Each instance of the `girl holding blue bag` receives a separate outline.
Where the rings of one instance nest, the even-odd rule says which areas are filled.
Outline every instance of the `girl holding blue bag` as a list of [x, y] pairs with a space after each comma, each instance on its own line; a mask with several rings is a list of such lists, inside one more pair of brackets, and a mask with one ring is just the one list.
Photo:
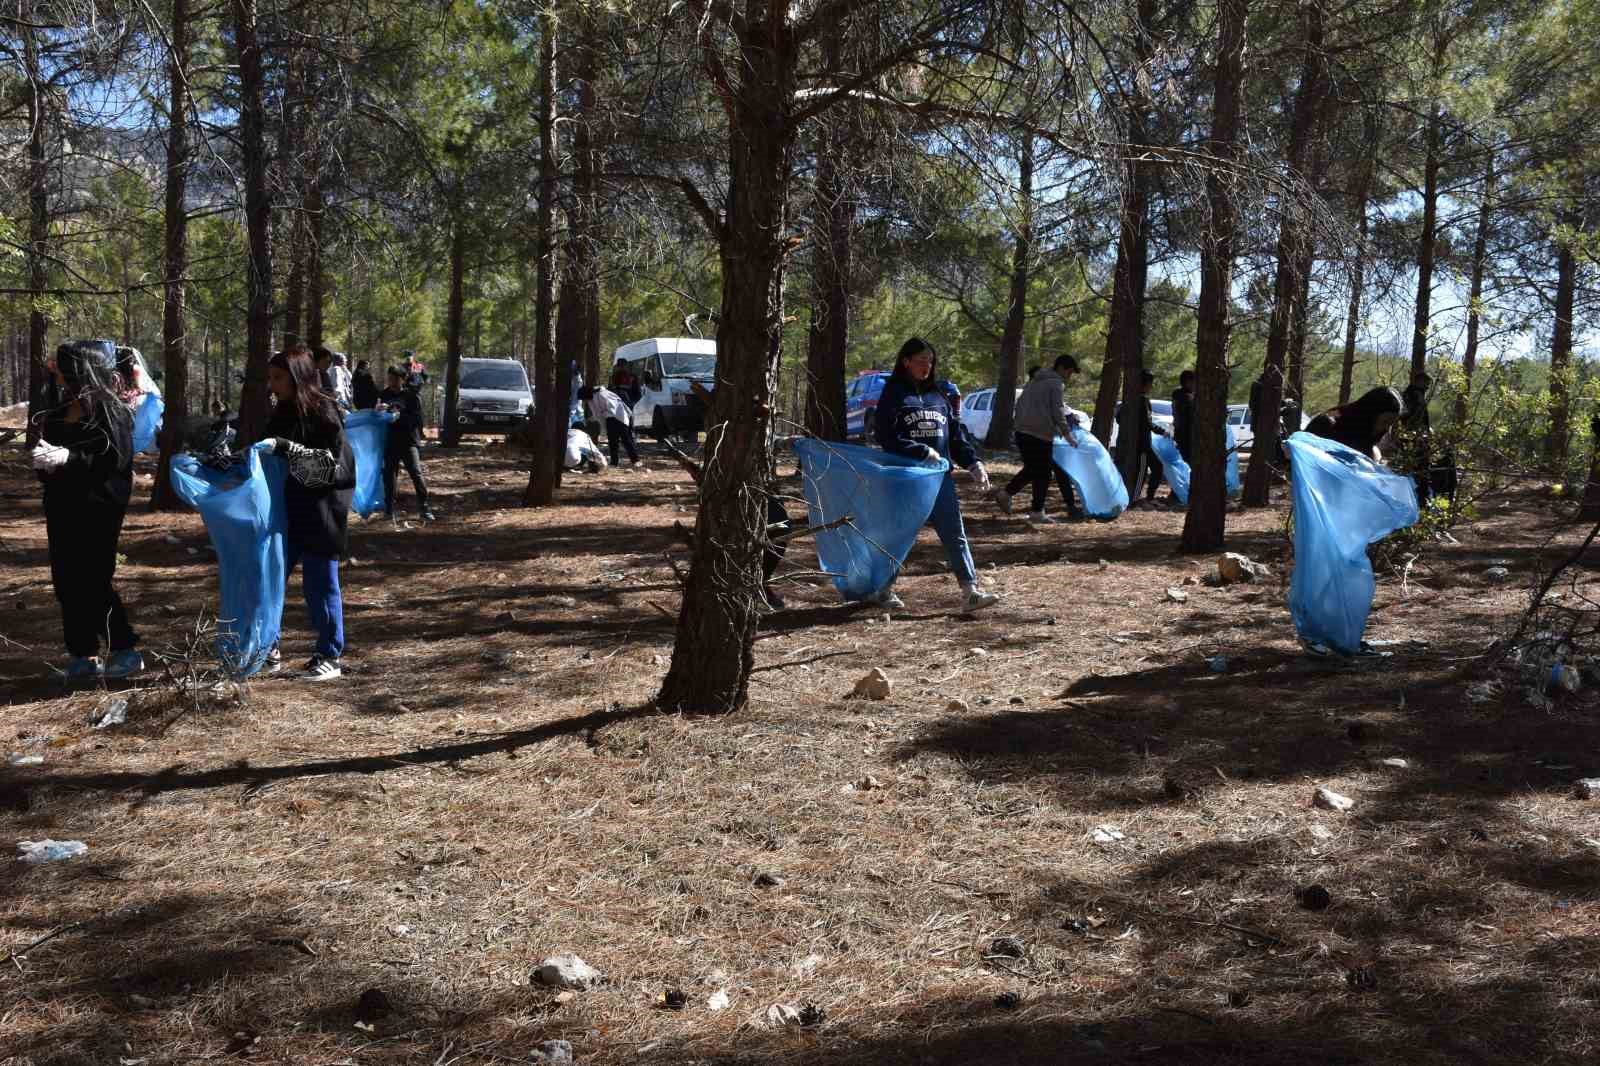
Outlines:
[[286, 459], [290, 473], [284, 489], [286, 570], [302, 567], [304, 595], [312, 627], [317, 633], [316, 650], [300, 675], [308, 680], [323, 681], [342, 677], [341, 659], [345, 644], [338, 568], [355, 480], [355, 463], [337, 406], [318, 386], [319, 374], [308, 349], [301, 344], [273, 356], [268, 364], [268, 384], [276, 402], [265, 432], [275, 454]]
[[[914, 336], [899, 351], [892, 377], [885, 386], [875, 413], [876, 440], [888, 452], [928, 463], [946, 459], [971, 471], [984, 491], [989, 488], [989, 477], [959, 423], [959, 399], [951, 400], [952, 389], [936, 375], [937, 356], [933, 346]], [[995, 605], [1000, 597], [978, 589], [975, 569], [965, 532], [953, 476], [947, 472], [929, 518], [946, 550], [950, 566], [964, 594], [962, 613], [971, 613]], [[874, 602], [896, 609], [905, 605], [889, 586], [879, 592]]]

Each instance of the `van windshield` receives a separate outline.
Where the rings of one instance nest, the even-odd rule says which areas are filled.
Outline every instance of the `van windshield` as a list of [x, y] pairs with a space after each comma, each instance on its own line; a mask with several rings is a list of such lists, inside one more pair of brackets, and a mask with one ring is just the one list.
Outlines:
[[665, 375], [669, 377], [710, 377], [714, 375], [716, 366], [716, 355], [677, 353], [664, 353], [660, 355], [662, 361]]
[[460, 388], [464, 389], [527, 392], [529, 387], [524, 369], [521, 365], [509, 361], [503, 365], [463, 366]]

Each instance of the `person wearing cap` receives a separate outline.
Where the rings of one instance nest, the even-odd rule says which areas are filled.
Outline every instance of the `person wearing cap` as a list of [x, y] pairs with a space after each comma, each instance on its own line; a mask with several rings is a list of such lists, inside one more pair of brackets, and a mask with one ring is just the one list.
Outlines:
[[[47, 409], [34, 416], [41, 420], [41, 437], [32, 454], [32, 464], [41, 482], [53, 586], [62, 611], [63, 639], [70, 658], [61, 672], [66, 682], [125, 677], [145, 668], [125, 606], [113, 585], [120, 534], [132, 488], [132, 414], [117, 394], [114, 344], [96, 339], [61, 345], [47, 367], [51, 379]], [[103, 664], [99, 657], [103, 638], [108, 652]]]
[[1081, 513], [1074, 499], [1072, 484], [1065, 471], [1054, 463], [1053, 440], [1058, 436], [1074, 447], [1078, 446], [1074, 437], [1077, 421], [1065, 402], [1065, 387], [1079, 366], [1071, 355], [1057, 357], [1050, 369], [1039, 369], [1030, 377], [1017, 402], [1014, 414], [1014, 437], [1023, 465], [1021, 470], [1004, 489], [996, 488], [992, 495], [1003, 512], [1010, 513], [1013, 496], [1027, 486], [1032, 488], [1030, 523], [1043, 524], [1055, 521], [1045, 513], [1045, 503], [1052, 474], [1056, 480], [1070, 517], [1076, 517]]
[[387, 372], [387, 386], [379, 396], [378, 405], [396, 413], [397, 419], [388, 426], [384, 464], [385, 516], [393, 521], [395, 514], [397, 473], [400, 465], [404, 465], [413, 484], [420, 518], [428, 522], [436, 521], [436, 515], [428, 506], [428, 493], [421, 468], [420, 445], [423, 418], [421, 404], [416, 388], [410, 386], [407, 372], [401, 367], [391, 367]]

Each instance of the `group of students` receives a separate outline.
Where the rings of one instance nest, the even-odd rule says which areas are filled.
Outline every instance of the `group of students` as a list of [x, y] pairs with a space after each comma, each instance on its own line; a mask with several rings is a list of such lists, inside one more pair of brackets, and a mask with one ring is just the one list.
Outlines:
[[[114, 585], [118, 542], [132, 490], [132, 414], [122, 398], [113, 345], [106, 341], [81, 341], [62, 345], [48, 364], [48, 396], [36, 418], [41, 432], [31, 460], [41, 482], [53, 586], [62, 611], [63, 638], [69, 657], [61, 672], [67, 681], [125, 677], [145, 669], [138, 637]], [[317, 643], [300, 676], [316, 681], [339, 678], [345, 642], [338, 563], [345, 552], [349, 509], [357, 472], [336, 390], [305, 345], [295, 344], [269, 358], [266, 383], [275, 403], [263, 434], [273, 453], [286, 460], [288, 472], [284, 490], [286, 569], [302, 569], [304, 598]], [[390, 427], [385, 474], [387, 502], [392, 511], [395, 470], [403, 462], [412, 476], [424, 516], [431, 519], [417, 456], [422, 417], [417, 382], [398, 366], [388, 371], [388, 387], [370, 399], [397, 415]], [[281, 656], [275, 647], [268, 656], [268, 670], [281, 668]]]

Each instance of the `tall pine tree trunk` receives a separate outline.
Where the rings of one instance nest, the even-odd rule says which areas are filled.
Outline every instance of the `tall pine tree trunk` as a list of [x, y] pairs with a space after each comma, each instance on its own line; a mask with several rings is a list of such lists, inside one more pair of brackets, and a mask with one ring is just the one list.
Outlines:
[[1570, 433], [1570, 374], [1574, 329], [1573, 320], [1576, 284], [1576, 263], [1572, 236], [1566, 233], [1557, 240], [1557, 282], [1555, 294], [1550, 363], [1550, 423], [1546, 446], [1546, 455], [1552, 464], [1558, 466], [1565, 463], [1568, 457]]
[[[812, 307], [807, 339], [805, 431], [817, 439], [843, 441], [846, 437], [846, 361], [849, 333], [849, 278], [852, 265], [852, 237], [856, 212], [855, 201], [842, 169], [851, 143], [849, 114], [841, 111], [820, 123], [813, 193]], [[837, 69], [843, 45], [843, 28], [838, 22], [823, 32], [819, 39], [824, 69]]]
[[187, 218], [185, 196], [189, 158], [186, 80], [189, 46], [188, 0], [172, 0], [172, 23], [170, 31], [168, 125], [164, 219], [165, 230], [163, 343], [165, 411], [155, 483], [151, 502], [153, 510], [175, 509], [182, 506], [171, 484], [169, 461], [181, 448], [188, 403], [189, 370], [186, 327]]
[[1128, 262], [1127, 249], [1119, 232], [1111, 296], [1107, 313], [1107, 330], [1103, 361], [1092, 419], [1091, 431], [1103, 445], [1110, 446], [1114, 412], [1122, 382], [1122, 353], [1120, 347], [1120, 335], [1116, 325], [1119, 313], [1119, 288], [1125, 284], [1123, 280]]
[[1484, 174], [1470, 270], [1468, 309], [1462, 364], [1463, 384], [1455, 405], [1455, 418], [1463, 424], [1468, 419], [1471, 391], [1476, 367], [1482, 312], [1482, 295], [1487, 264], [1488, 239], [1491, 231], [1496, 180], [1496, 151], [1493, 145], [1486, 151]]
[[446, 329], [446, 369], [444, 409], [440, 419], [440, 439], [442, 447], [453, 448], [459, 444], [459, 395], [464, 336], [465, 221], [458, 176], [456, 188], [452, 190], [450, 229], [449, 276]]
[[307, 344], [314, 349], [324, 345], [325, 323], [324, 319], [326, 279], [322, 251], [324, 215], [325, 207], [320, 175], [314, 174], [308, 182], [304, 203], [306, 240], [305, 263], [305, 327]]
[[[1207, 174], [1207, 218], [1201, 252], [1201, 275], [1196, 344], [1196, 406], [1193, 430], [1190, 494], [1181, 547], [1188, 552], [1216, 551], [1224, 545], [1226, 508], [1225, 469], [1226, 447], [1225, 425], [1229, 378], [1227, 355], [1230, 327], [1229, 319], [1237, 224], [1237, 211], [1229, 178], [1214, 167]], [[1219, 0], [1212, 129], [1207, 153], [1230, 171], [1239, 159], [1245, 75], [1247, 0]]]
[[267, 184], [267, 154], [263, 100], [264, 77], [262, 48], [259, 42], [256, 0], [231, 0], [240, 73], [240, 144], [244, 174], [247, 241], [247, 347], [244, 383], [239, 410], [239, 434], [243, 443], [253, 443], [262, 437], [269, 412], [269, 392], [266, 381], [273, 326], [273, 286], [271, 236], [271, 205]]
[[[1439, 188], [1441, 124], [1441, 106], [1437, 100], [1431, 106], [1425, 136], [1424, 181], [1422, 192], [1423, 219], [1417, 254], [1417, 283], [1411, 356], [1411, 375], [1425, 372], [1431, 328], [1431, 296], [1436, 255]], [[1443, 48], [1441, 44], [1435, 68], [1442, 64]]]
[[[1253, 426], [1255, 438], [1243, 486], [1242, 502], [1248, 506], [1266, 506], [1271, 502], [1270, 465], [1278, 454], [1281, 420], [1277, 416], [1283, 401], [1288, 358], [1302, 279], [1298, 273], [1309, 266], [1307, 247], [1311, 243], [1310, 213], [1287, 199], [1282, 211], [1277, 242], [1272, 311], [1270, 316], [1258, 417], [1264, 421]], [[1294, 102], [1286, 162], [1290, 175], [1305, 182], [1323, 94], [1326, 90], [1326, 54], [1323, 47], [1323, 12], [1318, 2], [1307, 5], [1304, 16], [1301, 75]]]
[[48, 354], [46, 349], [48, 322], [44, 309], [45, 290], [48, 284], [49, 226], [49, 172], [46, 153], [48, 134], [53, 119], [52, 108], [40, 63], [36, 30], [31, 19], [37, 18], [36, 5], [30, 4], [25, 9], [27, 16], [19, 21], [18, 29], [23, 39], [28, 98], [27, 176], [29, 213], [27, 246], [25, 256], [30, 294], [28, 341], [29, 416], [26, 442], [30, 447], [38, 442], [42, 420], [35, 417], [43, 410], [47, 387], [46, 365]]
[[581, 325], [582, 347], [572, 351], [580, 357], [586, 382], [595, 387], [609, 379], [600, 365], [600, 204], [599, 181], [601, 162], [596, 125], [599, 120], [597, 89], [600, 50], [603, 44], [598, 11], [586, 6], [579, 16], [579, 46], [573, 50], [576, 65], [575, 74], [578, 81], [577, 104], [579, 111], [573, 127], [573, 148], [575, 157], [574, 194], [576, 208], [572, 221], [577, 238], [573, 245], [580, 288], [578, 310], [584, 320]]
[[656, 702], [665, 711], [722, 713], [738, 710], [746, 704], [762, 585], [761, 558], [766, 523], [766, 493], [771, 490], [771, 428], [775, 378], [783, 331], [784, 233], [790, 178], [789, 153], [794, 139], [790, 114], [796, 88], [798, 55], [785, 0], [749, 0], [741, 26], [738, 81], [723, 83], [729, 122], [728, 187], [719, 241], [723, 289], [718, 328], [718, 380], [708, 416], [704, 454], [715, 459], [704, 465], [690, 568], [680, 608], [672, 662]]
[[1034, 137], [1023, 133], [1018, 156], [1018, 193], [1016, 221], [1013, 236], [1013, 257], [1010, 281], [1008, 311], [1001, 339], [997, 382], [991, 408], [991, 422], [984, 444], [991, 449], [1002, 449], [1010, 446], [1013, 432], [1016, 391], [1021, 376], [1029, 278], [1033, 253], [1033, 228], [1034, 211], [1033, 186], [1035, 155]]
[[[539, 88], [539, 186], [536, 219], [535, 363], [537, 383], [535, 389], [535, 440], [524, 504], [540, 506], [554, 504], [564, 452], [570, 393], [560, 388], [554, 332], [555, 201], [557, 165], [555, 71], [556, 58], [555, 19], [548, 7], [541, 20]], [[570, 357], [563, 351], [561, 361], [566, 363]]]

